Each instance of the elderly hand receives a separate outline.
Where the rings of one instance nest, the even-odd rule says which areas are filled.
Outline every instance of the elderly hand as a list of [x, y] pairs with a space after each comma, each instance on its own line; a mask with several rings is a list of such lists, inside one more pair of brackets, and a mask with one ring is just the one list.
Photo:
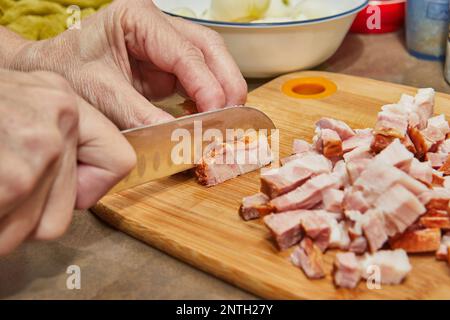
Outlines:
[[82, 22], [80, 30], [69, 30], [54, 39], [27, 44], [8, 65], [13, 68], [27, 71], [34, 70], [50, 70], [63, 75], [80, 95], [103, 113], [122, 129], [171, 119], [171, 116], [152, 105], [149, 101], [161, 99], [177, 91], [185, 94], [195, 101], [200, 112], [244, 103], [246, 99], [247, 86], [238, 68], [227, 51], [221, 37], [213, 31], [177, 18], [166, 16], [149, 0], [116, 0], [108, 7]]
[[27, 238], [44, 239], [52, 239], [61, 235], [65, 230], [70, 222], [74, 207], [87, 208], [93, 205], [109, 189], [131, 170], [135, 163], [135, 155], [131, 147], [113, 124], [106, 119], [103, 115], [74, 93], [67, 82], [61, 76], [45, 72], [24, 73], [7, 71], [0, 69], [0, 255], [8, 253]]

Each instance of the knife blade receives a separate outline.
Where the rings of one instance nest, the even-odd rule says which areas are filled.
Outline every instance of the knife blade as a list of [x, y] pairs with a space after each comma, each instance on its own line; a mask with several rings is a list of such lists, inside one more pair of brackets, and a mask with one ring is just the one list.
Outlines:
[[219, 130], [225, 138], [228, 129], [235, 130], [246, 130], [250, 129], [259, 130], [266, 129], [269, 136], [272, 129], [277, 129], [269, 117], [261, 111], [252, 107], [233, 107], [186, 116], [169, 122], [130, 129], [122, 132], [137, 154], [137, 164], [130, 174], [110, 190], [108, 194], [114, 193], [193, 168], [199, 155], [198, 148], [191, 149], [189, 161], [174, 161], [173, 150], [180, 141], [176, 136], [185, 135], [190, 137], [192, 141], [199, 141], [198, 145], [205, 146], [212, 141], [203, 141], [203, 133], [210, 129]]

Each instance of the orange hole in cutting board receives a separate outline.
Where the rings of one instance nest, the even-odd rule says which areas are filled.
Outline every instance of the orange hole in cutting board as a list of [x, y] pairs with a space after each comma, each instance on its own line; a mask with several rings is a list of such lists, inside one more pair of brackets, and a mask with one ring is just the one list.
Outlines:
[[324, 85], [311, 83], [312, 84], [301, 84], [297, 86], [295, 86], [292, 90], [296, 93], [302, 95], [316, 95], [324, 92], [327, 89], [323, 86]]
[[294, 98], [303, 99], [318, 99], [327, 97], [333, 94], [337, 91], [337, 87], [335, 83], [325, 78], [321, 77], [306, 77], [304, 78], [298, 78], [292, 79], [284, 83], [282, 87], [282, 92], [287, 95]]

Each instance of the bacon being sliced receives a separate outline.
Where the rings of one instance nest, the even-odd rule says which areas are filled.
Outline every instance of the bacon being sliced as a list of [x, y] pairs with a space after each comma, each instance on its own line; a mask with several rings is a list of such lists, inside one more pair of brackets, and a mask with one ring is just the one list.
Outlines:
[[291, 255], [291, 260], [293, 264], [301, 268], [307, 277], [311, 279], [319, 279], [325, 277], [324, 264], [322, 251], [314, 244], [312, 240], [307, 237], [305, 237], [301, 242], [299, 246], [295, 249]]
[[[389, 285], [400, 284], [411, 270], [412, 268], [407, 255], [405, 251], [401, 249], [390, 251], [384, 249], [373, 254], [367, 254], [363, 257], [358, 259], [361, 267], [362, 276], [365, 280], [373, 275], [376, 280], [380, 280], [381, 284], [385, 284]], [[376, 279], [377, 270], [379, 271], [380, 279]]]
[[199, 183], [208, 187], [213, 186], [234, 178], [238, 176], [258, 169], [267, 165], [272, 162], [273, 156], [267, 138], [264, 134], [244, 136], [242, 139], [227, 143], [214, 142], [206, 149], [205, 154], [196, 168], [195, 172]]
[[345, 253], [337, 253], [334, 263], [334, 281], [336, 286], [346, 288], [355, 288], [358, 284], [361, 279], [361, 269], [360, 264], [357, 259], [354, 253], [350, 252]]
[[257, 193], [257, 194], [243, 198], [241, 207], [240, 208], [240, 214], [243, 219], [247, 221], [253, 219], [257, 219], [270, 213], [274, 210], [269, 206], [270, 198], [266, 195], [262, 193]]

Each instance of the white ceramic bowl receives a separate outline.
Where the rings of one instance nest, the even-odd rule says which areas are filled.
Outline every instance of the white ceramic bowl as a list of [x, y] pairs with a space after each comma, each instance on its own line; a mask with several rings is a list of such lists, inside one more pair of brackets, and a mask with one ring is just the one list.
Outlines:
[[[315, 0], [323, 3], [323, 6], [330, 6], [339, 13], [332, 16], [310, 20], [272, 23], [231, 23], [183, 17], [194, 22], [211, 28], [220, 33], [224, 38], [228, 48], [239, 66], [245, 77], [256, 78], [271, 77], [290, 72], [312, 68], [324, 62], [334, 54], [341, 44], [358, 12], [367, 6], [368, 0]], [[170, 12], [176, 8], [187, 7], [198, 13], [204, 12], [210, 5], [210, 0], [154, 0], [155, 4], [165, 12], [174, 15]]]

